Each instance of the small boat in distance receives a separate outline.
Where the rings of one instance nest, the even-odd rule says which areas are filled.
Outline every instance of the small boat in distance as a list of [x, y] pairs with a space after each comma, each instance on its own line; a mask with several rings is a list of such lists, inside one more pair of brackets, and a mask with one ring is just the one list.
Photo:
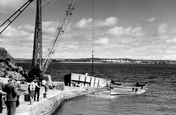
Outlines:
[[112, 82], [111, 85], [110, 92], [111, 90], [110, 94], [113, 95], [133, 95], [145, 93], [147, 90], [147, 85], [145, 84], [139, 84], [138, 82], [136, 83], [126, 83], [116, 82]]

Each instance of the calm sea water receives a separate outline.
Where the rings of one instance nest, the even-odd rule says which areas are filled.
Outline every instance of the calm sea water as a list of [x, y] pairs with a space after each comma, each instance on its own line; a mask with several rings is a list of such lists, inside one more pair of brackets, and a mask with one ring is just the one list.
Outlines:
[[[148, 85], [148, 90], [145, 94], [134, 96], [136, 95], [130, 96], [110, 96], [108, 92], [93, 94], [86, 96], [79, 97], [71, 100], [65, 101], [56, 111], [53, 115], [176, 115], [176, 65], [143, 65], [121, 64], [94, 64], [94, 76], [105, 78], [113, 79], [118, 81], [135, 82], [139, 81], [140, 82], [146, 82]], [[47, 72], [52, 76], [53, 80], [62, 81], [65, 74], [74, 73], [79, 73], [83, 74], [86, 73], [91, 74], [92, 69], [91, 64], [61, 63], [51, 63], [49, 68], [48, 68]], [[17, 65], [21, 65], [26, 69], [30, 67], [30, 63], [20, 63]]]

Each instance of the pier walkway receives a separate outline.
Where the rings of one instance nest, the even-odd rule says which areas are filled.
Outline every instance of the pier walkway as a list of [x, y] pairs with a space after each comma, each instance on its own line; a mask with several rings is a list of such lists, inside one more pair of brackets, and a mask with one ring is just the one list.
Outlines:
[[[43, 93], [44, 89], [41, 89], [40, 98], [40, 100], [38, 101], [34, 101], [32, 105], [31, 106], [29, 101], [24, 101], [24, 96], [23, 94], [20, 98], [20, 102], [21, 100], [19, 107], [16, 108], [16, 114], [14, 115], [36, 115], [40, 114], [49, 115], [53, 112], [54, 112], [57, 107], [61, 104], [63, 100], [67, 99], [71, 99], [71, 98], [79, 96], [88, 94], [96, 91], [91, 89], [91, 90], [83, 88], [75, 88], [65, 87], [63, 91], [58, 90], [54, 89], [52, 90], [48, 90], [46, 99], [43, 97]], [[6, 115], [6, 108], [4, 108], [3, 111], [2, 115]]]

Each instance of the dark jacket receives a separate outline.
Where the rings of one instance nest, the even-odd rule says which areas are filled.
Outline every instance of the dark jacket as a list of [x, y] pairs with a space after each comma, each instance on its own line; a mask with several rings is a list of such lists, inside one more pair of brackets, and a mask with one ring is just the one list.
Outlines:
[[10, 82], [9, 83], [5, 85], [4, 91], [7, 93], [6, 96], [6, 100], [9, 101], [17, 101], [17, 91], [15, 86], [16, 85]]

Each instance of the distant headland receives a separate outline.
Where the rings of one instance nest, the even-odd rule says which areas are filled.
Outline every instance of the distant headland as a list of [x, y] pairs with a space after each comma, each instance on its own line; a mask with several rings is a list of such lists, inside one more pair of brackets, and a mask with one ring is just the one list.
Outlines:
[[[153, 60], [137, 59], [121, 58], [93, 58], [93, 62], [96, 63], [109, 63], [126, 64], [176, 64], [176, 60]], [[12, 62], [31, 62], [32, 60], [33, 59], [19, 58], [14, 58], [9, 54], [5, 48], [0, 47], [0, 60], [3, 60], [1, 61], [8, 59]], [[69, 59], [59, 58], [54, 58], [56, 59], [52, 59], [52, 62], [69, 63], [92, 63], [92, 58], [78, 58], [74, 59], [70, 58]]]
[[[93, 58], [93, 62], [96, 63], [110, 63], [125, 64], [176, 64], [176, 60], [153, 60], [137, 59], [121, 58]], [[56, 58], [51, 60], [53, 61], [52, 62], [68, 63], [92, 63], [92, 58], [84, 58], [68, 59], [64, 59]], [[31, 59], [19, 58], [15, 58], [15, 61], [18, 62], [25, 62], [23, 61], [31, 62]]]

